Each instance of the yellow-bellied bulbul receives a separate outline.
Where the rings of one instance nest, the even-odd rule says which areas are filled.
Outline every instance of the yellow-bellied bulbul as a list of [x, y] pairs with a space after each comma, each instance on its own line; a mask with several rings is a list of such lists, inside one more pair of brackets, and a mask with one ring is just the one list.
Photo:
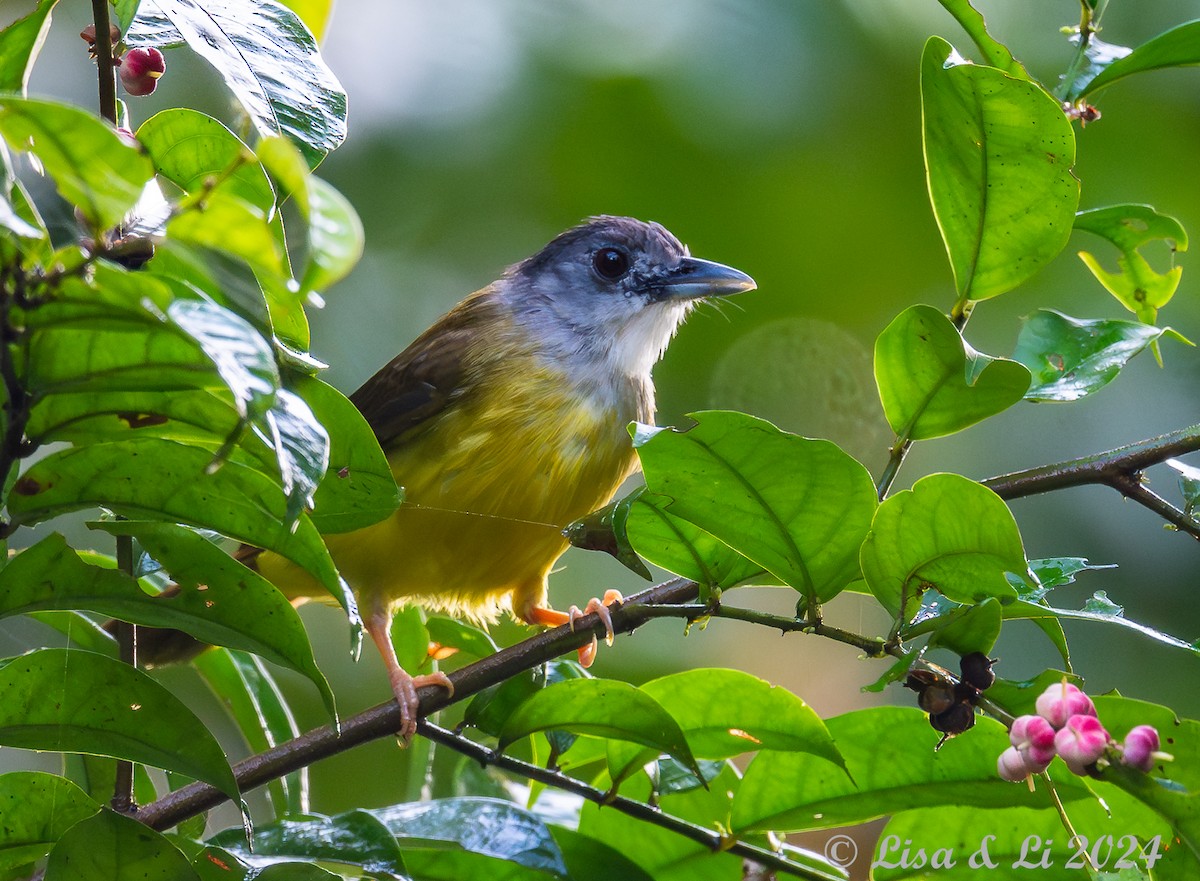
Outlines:
[[[415, 730], [416, 687], [431, 682], [450, 685], [442, 674], [414, 679], [399, 666], [388, 632], [395, 607], [408, 603], [489, 621], [503, 609], [530, 623], [561, 624], [570, 616], [547, 608], [547, 573], [568, 546], [561, 530], [572, 521], [606, 504], [638, 465], [626, 426], [632, 421], [651, 422], [655, 407], [651, 370], [683, 319], [699, 299], [753, 290], [755, 282], [739, 270], [696, 258], [663, 226], [621, 217], [597, 217], [565, 232], [491, 284], [464, 299], [350, 397], [372, 427], [405, 494], [405, 503], [387, 520], [359, 531], [325, 537], [334, 559], [358, 599], [367, 629], [383, 656], [404, 720], [401, 735]], [[299, 568], [275, 554], [262, 553], [256, 568], [291, 596], [323, 593]]]

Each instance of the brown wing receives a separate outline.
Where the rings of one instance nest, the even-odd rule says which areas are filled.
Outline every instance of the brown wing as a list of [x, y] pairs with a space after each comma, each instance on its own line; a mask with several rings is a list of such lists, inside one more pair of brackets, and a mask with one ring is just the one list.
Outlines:
[[470, 354], [477, 350], [482, 327], [491, 326], [498, 310], [490, 286], [470, 296], [442, 318], [362, 385], [350, 398], [367, 420], [381, 445], [385, 447], [417, 428], [467, 393], [465, 382]]

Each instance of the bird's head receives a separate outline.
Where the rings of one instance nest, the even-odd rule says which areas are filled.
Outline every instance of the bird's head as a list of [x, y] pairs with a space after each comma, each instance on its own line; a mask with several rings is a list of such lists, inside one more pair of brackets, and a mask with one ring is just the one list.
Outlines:
[[509, 269], [498, 291], [519, 323], [535, 335], [543, 349], [562, 359], [580, 360], [582, 366], [620, 372], [629, 376], [645, 376], [659, 359], [681, 321], [700, 299], [736, 294], [756, 288], [753, 278], [728, 266], [692, 257], [685, 246], [661, 225], [628, 218], [603, 216], [592, 219], [559, 235], [536, 254]]

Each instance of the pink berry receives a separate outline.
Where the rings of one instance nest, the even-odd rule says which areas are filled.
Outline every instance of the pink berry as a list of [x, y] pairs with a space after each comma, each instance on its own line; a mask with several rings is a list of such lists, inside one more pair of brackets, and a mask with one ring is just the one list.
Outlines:
[[1024, 715], [1014, 720], [1010, 733], [1010, 741], [1031, 766], [1040, 765], [1042, 770], [1048, 765], [1055, 755], [1055, 730], [1045, 718], [1034, 715]]
[[1094, 704], [1078, 687], [1070, 683], [1063, 682], [1051, 685], [1037, 698], [1036, 705], [1037, 714], [1047, 720], [1055, 729], [1061, 729], [1071, 717], [1076, 715], [1095, 716]]
[[1014, 747], [1009, 747], [1000, 754], [997, 764], [998, 773], [1001, 778], [1010, 782], [1019, 782], [1025, 780], [1031, 773], [1035, 773], [1035, 769], [1031, 769], [1027, 764], [1024, 756]]
[[1152, 770], [1156, 761], [1160, 743], [1159, 734], [1154, 727], [1147, 725], [1139, 725], [1130, 730], [1124, 739], [1122, 763], [1139, 769], [1145, 772]]
[[129, 50], [120, 61], [119, 72], [122, 83], [127, 93], [133, 96], [142, 96], [150, 94], [155, 90], [158, 80], [165, 71], [165, 60], [161, 52], [156, 47], [144, 48], [140, 47]]
[[1105, 753], [1109, 740], [1109, 735], [1095, 715], [1072, 715], [1055, 736], [1055, 749], [1074, 773], [1085, 776], [1087, 767], [1093, 764]]

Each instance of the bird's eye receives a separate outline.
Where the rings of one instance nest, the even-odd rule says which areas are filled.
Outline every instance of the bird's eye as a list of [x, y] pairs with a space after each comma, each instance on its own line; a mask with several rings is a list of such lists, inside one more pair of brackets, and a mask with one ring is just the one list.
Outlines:
[[625, 274], [629, 268], [629, 258], [627, 253], [620, 249], [612, 247], [605, 247], [595, 252], [592, 259], [593, 267], [602, 278], [611, 281], [615, 281]]

